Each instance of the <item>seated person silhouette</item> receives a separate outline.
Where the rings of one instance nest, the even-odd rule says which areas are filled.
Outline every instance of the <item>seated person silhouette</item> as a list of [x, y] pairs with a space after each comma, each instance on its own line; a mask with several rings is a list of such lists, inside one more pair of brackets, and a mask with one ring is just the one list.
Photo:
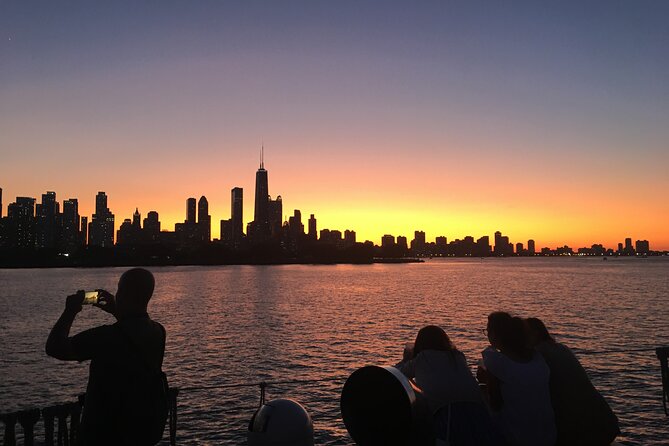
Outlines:
[[555, 414], [557, 433], [557, 446], [603, 446], [611, 444], [620, 432], [617, 418], [606, 401], [592, 384], [585, 370], [571, 350], [566, 346], [555, 341], [539, 318], [529, 318], [525, 321], [530, 345], [542, 354], [550, 370], [549, 384], [551, 401]]
[[69, 333], [75, 317], [82, 309], [85, 293], [81, 291], [67, 297], [64, 311], [50, 332], [46, 345], [46, 352], [49, 356], [66, 361], [80, 361], [91, 360], [80, 431], [80, 445], [152, 445], [160, 440], [167, 415], [167, 383], [161, 370], [165, 346], [165, 330], [162, 325], [150, 319], [146, 309], [154, 289], [154, 277], [147, 269], [135, 268], [127, 271], [121, 276], [115, 296], [104, 290], [99, 290], [99, 300], [94, 305], [114, 316], [117, 320], [115, 324], [95, 327], [70, 337]]
[[449, 337], [441, 327], [432, 325], [424, 327], [418, 332], [415, 343], [406, 345], [403, 360], [395, 366], [408, 378], [414, 380], [426, 399], [432, 415], [433, 436], [437, 445], [446, 444], [454, 446], [498, 446], [504, 443], [502, 436], [494, 426], [478, 385], [468, 365], [464, 354], [456, 348]]
[[486, 330], [490, 346], [483, 350], [482, 355], [483, 363], [478, 372], [479, 380], [487, 384], [488, 396], [494, 419], [505, 434], [508, 443], [512, 446], [555, 446], [556, 432], [553, 409], [551, 405], [549, 389], [549, 369], [541, 354], [528, 347], [523, 320], [503, 312], [494, 312], [489, 315]]

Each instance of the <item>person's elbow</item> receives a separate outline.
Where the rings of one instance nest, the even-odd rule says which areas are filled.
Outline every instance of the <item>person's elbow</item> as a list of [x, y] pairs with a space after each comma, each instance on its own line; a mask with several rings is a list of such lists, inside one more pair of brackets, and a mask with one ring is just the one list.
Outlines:
[[50, 341], [46, 341], [45, 348], [45, 352], [47, 356], [57, 359], [61, 359], [59, 354], [59, 350], [54, 342]]
[[69, 360], [74, 359], [70, 347], [69, 349], [69, 339], [64, 342], [58, 343], [59, 342], [47, 341], [45, 348], [45, 353], [50, 357], [60, 360]]

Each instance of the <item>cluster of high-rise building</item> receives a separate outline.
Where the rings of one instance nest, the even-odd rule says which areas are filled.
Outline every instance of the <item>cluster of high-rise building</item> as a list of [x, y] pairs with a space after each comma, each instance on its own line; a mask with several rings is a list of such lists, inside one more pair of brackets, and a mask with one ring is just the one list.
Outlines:
[[[95, 211], [90, 221], [79, 214], [77, 198], [63, 200], [62, 212], [55, 192], [49, 191], [42, 195], [40, 204], [32, 197], [19, 197], [7, 207], [7, 216], [2, 216], [2, 190], [0, 187], [0, 248], [31, 249], [50, 249], [65, 254], [71, 254], [86, 246], [94, 248], [108, 248], [118, 246], [164, 245], [179, 248], [199, 247], [211, 243], [211, 219], [207, 197], [186, 199], [186, 217], [183, 223], [177, 223], [173, 232], [162, 229], [158, 213], [152, 209], [143, 220], [137, 208], [131, 218], [124, 219], [115, 235], [115, 216], [109, 209], [105, 192], [98, 192], [95, 198]], [[273, 199], [269, 193], [268, 173], [264, 166], [262, 150], [260, 164], [256, 173], [253, 220], [248, 223], [244, 233], [243, 204], [244, 196], [242, 187], [234, 187], [231, 191], [231, 218], [220, 221], [220, 239], [212, 241], [233, 251], [274, 243], [290, 254], [298, 254], [306, 247], [315, 244], [344, 248], [357, 245], [356, 234], [352, 229], [344, 231], [325, 229], [318, 230], [316, 217], [312, 214], [304, 225], [300, 209], [295, 211], [286, 221], [283, 217], [283, 203], [280, 195]], [[469, 236], [449, 242], [445, 236], [437, 236], [434, 242], [427, 242], [425, 232], [416, 230], [410, 243], [405, 236], [383, 235], [377, 255], [389, 257], [420, 256], [523, 256], [546, 255], [642, 255], [651, 253], [648, 240], [637, 240], [635, 245], [629, 237], [614, 250], [595, 245], [574, 250], [567, 246], [554, 249], [546, 248], [536, 251], [535, 240], [514, 244], [499, 231], [495, 233], [492, 246], [488, 235], [475, 239]], [[373, 247], [374, 243], [366, 241], [364, 245]]]
[[398, 256], [410, 254], [418, 256], [443, 256], [474, 257], [501, 256], [526, 255], [536, 255], [534, 240], [528, 240], [526, 249], [522, 243], [511, 244], [508, 236], [504, 236], [499, 231], [494, 234], [494, 244], [490, 245], [490, 236], [483, 236], [477, 239], [471, 236], [467, 236], [462, 239], [456, 239], [449, 243], [446, 236], [437, 236], [434, 242], [427, 242], [425, 231], [415, 231], [413, 238], [409, 243], [406, 236], [400, 236], [396, 238], [392, 235], [384, 235], [382, 239], [381, 248]]
[[[212, 242], [211, 233], [211, 219], [207, 197], [186, 199], [186, 217], [183, 223], [176, 223], [173, 232], [162, 229], [158, 212], [152, 209], [143, 220], [137, 207], [131, 218], [124, 219], [115, 235], [115, 215], [109, 210], [106, 192], [98, 192], [95, 201], [95, 211], [90, 222], [87, 217], [79, 215], [77, 198], [64, 200], [62, 213], [54, 191], [42, 194], [42, 202], [36, 205], [33, 197], [19, 197], [8, 206], [8, 215], [0, 220], [0, 248], [35, 249], [53, 249], [65, 254], [70, 254], [85, 246], [104, 248], [117, 246], [166, 245], [174, 247], [199, 247]], [[290, 252], [297, 253], [304, 244], [318, 241], [316, 217], [311, 213], [306, 234], [300, 210], [296, 210], [285, 222], [283, 216], [283, 203], [280, 195], [273, 199], [269, 194], [268, 173], [264, 166], [262, 152], [260, 166], [256, 173], [254, 217], [244, 228], [243, 211], [244, 196], [242, 187], [234, 187], [231, 191], [231, 218], [220, 221], [220, 239], [213, 241], [234, 250], [276, 242]], [[342, 235], [341, 231], [322, 229], [320, 240], [323, 244], [341, 247], [356, 244], [355, 232], [347, 229]], [[0, 189], [0, 209], [2, 206], [2, 189]]]
[[505, 257], [512, 256], [533, 256], [540, 255], [545, 256], [568, 255], [594, 256], [615, 255], [622, 256], [645, 255], [652, 254], [648, 240], [637, 240], [633, 247], [631, 238], [627, 238], [624, 245], [619, 242], [617, 250], [606, 248], [600, 244], [595, 244], [590, 247], [579, 248], [575, 251], [567, 245], [553, 249], [545, 247], [537, 252], [535, 240], [529, 239], [525, 245], [521, 242], [511, 243], [508, 236], [504, 236], [500, 231], [495, 232], [492, 246], [488, 235], [475, 240], [473, 236], [468, 236], [448, 242], [446, 236], [437, 236], [434, 242], [426, 242], [424, 231], [415, 231], [413, 240], [408, 245], [406, 236], [383, 235], [381, 242], [381, 249], [391, 256], [403, 256], [407, 255], [428, 256], [486, 257], [491, 256]]

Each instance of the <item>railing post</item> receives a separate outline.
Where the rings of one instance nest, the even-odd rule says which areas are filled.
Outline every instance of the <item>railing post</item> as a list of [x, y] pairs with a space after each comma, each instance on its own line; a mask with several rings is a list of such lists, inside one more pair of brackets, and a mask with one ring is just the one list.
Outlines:
[[58, 420], [58, 446], [69, 446], [69, 439], [67, 422], [67, 418], [69, 410], [68, 405], [60, 405], [56, 407], [57, 413], [56, 413]]
[[669, 367], [668, 363], [669, 351], [669, 347], [657, 347], [656, 350], [656, 354], [660, 362], [661, 369], [662, 391], [662, 399], [663, 407], [665, 415], [669, 416], [669, 410], [667, 406], [669, 402]]
[[5, 446], [16, 446], [16, 438], [15, 427], [17, 419], [15, 413], [11, 413], [9, 414], [3, 414], [1, 417], [2, 422], [5, 424], [4, 434]]
[[33, 409], [31, 410], [27, 410], [17, 413], [17, 417], [18, 421], [22, 427], [24, 432], [24, 446], [34, 446], [34, 427], [37, 422], [40, 418], [40, 409]]
[[54, 446], [54, 420], [55, 412], [54, 407], [47, 407], [42, 410], [42, 415], [44, 420], [45, 432], [45, 446]]
[[78, 444], [78, 439], [80, 435], [79, 429], [80, 425], [81, 408], [81, 404], [77, 402], [78, 403], [70, 403], [70, 444], [74, 446]]

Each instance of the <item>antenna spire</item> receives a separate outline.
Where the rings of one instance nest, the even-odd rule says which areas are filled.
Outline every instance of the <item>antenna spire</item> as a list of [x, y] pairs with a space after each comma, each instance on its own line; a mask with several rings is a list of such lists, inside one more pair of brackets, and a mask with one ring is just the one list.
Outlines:
[[264, 141], [261, 145], [260, 162], [260, 169], [264, 169]]

